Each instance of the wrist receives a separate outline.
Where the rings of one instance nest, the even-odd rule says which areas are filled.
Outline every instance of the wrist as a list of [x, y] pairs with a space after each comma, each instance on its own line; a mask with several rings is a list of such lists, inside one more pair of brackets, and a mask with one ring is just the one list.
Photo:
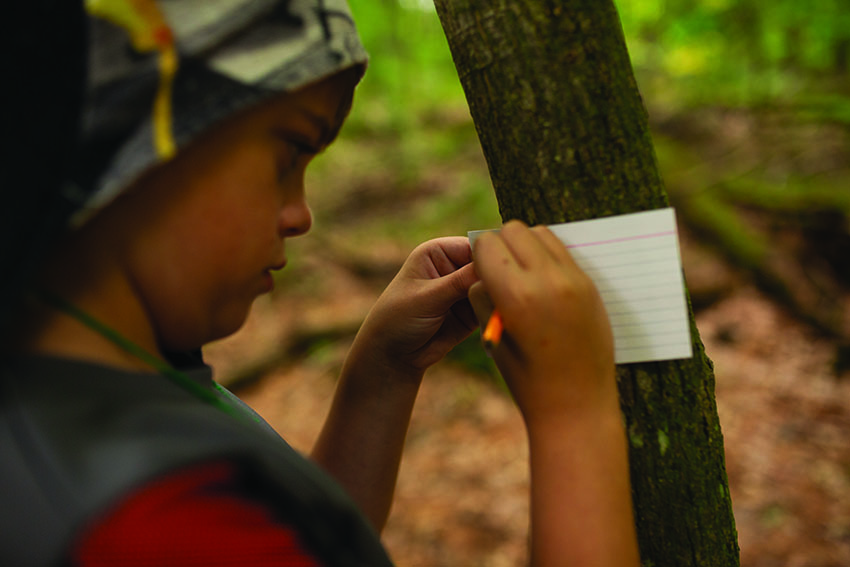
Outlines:
[[623, 437], [625, 433], [623, 417], [618, 404], [609, 404], [580, 406], [567, 411], [553, 413], [523, 416], [529, 440], [532, 445], [546, 445], [552, 443], [562, 445], [572, 439], [579, 443], [586, 443], [593, 438], [599, 440]]
[[357, 382], [368, 382], [381, 384], [383, 388], [412, 388], [417, 391], [424, 375], [424, 370], [412, 366], [393, 356], [385, 349], [380, 347], [379, 342], [359, 334], [355, 339], [344, 362], [341, 374], [342, 379], [348, 376], [355, 377]]
[[511, 388], [527, 428], [533, 431], [539, 428], [543, 429], [554, 427], [580, 428], [600, 421], [617, 422], [622, 420], [617, 384], [613, 364], [610, 369], [555, 371], [550, 370], [533, 372], [531, 371], [505, 378]]

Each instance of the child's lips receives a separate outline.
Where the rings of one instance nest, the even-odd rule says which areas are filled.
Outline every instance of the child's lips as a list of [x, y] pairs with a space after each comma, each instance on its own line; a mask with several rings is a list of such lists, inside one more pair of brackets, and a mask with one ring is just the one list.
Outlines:
[[262, 285], [263, 289], [262, 293], [266, 293], [271, 292], [274, 288], [274, 277], [270, 270], [266, 270], [263, 274], [262, 281]]
[[274, 277], [273, 272], [283, 269], [287, 263], [285, 259], [280, 262], [266, 269], [263, 273], [263, 285], [265, 292], [269, 292], [273, 290], [274, 286]]

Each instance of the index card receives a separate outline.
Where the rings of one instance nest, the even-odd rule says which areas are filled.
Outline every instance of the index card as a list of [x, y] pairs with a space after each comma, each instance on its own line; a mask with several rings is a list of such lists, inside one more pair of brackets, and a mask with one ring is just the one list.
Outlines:
[[[687, 358], [692, 356], [689, 315], [687, 308], [674, 209], [667, 208], [656, 210], [548, 226], [568, 247], [576, 262], [594, 282], [601, 296], [609, 317], [615, 342], [615, 360], [617, 364]], [[472, 231], [468, 233], [471, 242], [484, 231]]]

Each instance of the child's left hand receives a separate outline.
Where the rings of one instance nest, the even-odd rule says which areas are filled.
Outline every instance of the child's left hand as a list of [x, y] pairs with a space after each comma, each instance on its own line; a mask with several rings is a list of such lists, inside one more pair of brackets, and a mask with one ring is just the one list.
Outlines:
[[372, 308], [356, 337], [343, 366], [332, 406], [312, 454], [314, 458], [344, 486], [379, 531], [387, 520], [408, 424], [420, 383], [426, 369], [439, 360], [478, 326], [468, 298], [468, 290], [477, 279], [472, 263], [471, 250], [467, 238], [449, 237], [428, 241], [415, 249]]
[[393, 372], [420, 377], [428, 367], [441, 359], [457, 344], [477, 328], [478, 324], [467, 298], [469, 288], [478, 279], [471, 264], [471, 248], [465, 237], [445, 237], [423, 243], [412, 252], [396, 276], [381, 295], [364, 322], [352, 350]]

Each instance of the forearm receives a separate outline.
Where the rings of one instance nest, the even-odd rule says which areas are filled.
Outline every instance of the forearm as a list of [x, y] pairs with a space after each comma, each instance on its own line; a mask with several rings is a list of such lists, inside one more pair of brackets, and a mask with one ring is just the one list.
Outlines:
[[337, 479], [361, 508], [378, 532], [384, 528], [391, 506], [402, 452], [412, 410], [422, 377], [421, 373], [402, 373], [386, 364], [361, 356], [356, 342], [342, 371], [331, 408], [312, 454], [313, 459]]
[[638, 567], [639, 561], [633, 517], [625, 435], [619, 411], [615, 409], [598, 414], [554, 419], [546, 423], [529, 424], [531, 471], [531, 563], [534, 567], [557, 565], [607, 567]]
[[614, 342], [606, 309], [592, 280], [582, 271], [562, 242], [546, 227], [529, 228], [519, 221], [510, 221], [497, 233], [483, 233], [475, 242], [476, 267], [482, 283], [469, 292], [481, 320], [489, 316], [485, 294], [502, 316], [507, 334], [493, 355], [525, 420], [529, 441], [531, 476], [531, 562], [534, 567], [638, 567], [639, 560], [632, 508], [626, 439], [619, 406], [614, 363]]
[[397, 275], [381, 295], [364, 322], [346, 359], [331, 410], [313, 452], [314, 458], [340, 481], [379, 531], [383, 528], [390, 510], [402, 451], [413, 406], [425, 369], [444, 357], [446, 353], [469, 334], [476, 324], [467, 296], [470, 287], [477, 278], [471, 263], [471, 251], [466, 238], [450, 237], [425, 242], [414, 250]]

